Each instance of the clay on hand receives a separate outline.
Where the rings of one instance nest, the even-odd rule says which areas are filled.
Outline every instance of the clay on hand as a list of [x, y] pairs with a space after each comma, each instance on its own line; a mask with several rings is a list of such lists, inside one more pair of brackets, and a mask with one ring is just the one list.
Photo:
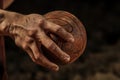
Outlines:
[[56, 63], [52, 62], [47, 58], [46, 57], [42, 51], [40, 46], [42, 45], [43, 46], [52, 53], [50, 54], [53, 55], [54, 55], [63, 62], [65, 62], [65, 63], [70, 61], [70, 56], [60, 48], [59, 47], [47, 34], [49, 33], [53, 33], [68, 42], [74, 42], [74, 37], [68, 32], [63, 28], [61, 26], [47, 20], [42, 16], [38, 14], [36, 14], [24, 15], [12, 12], [3, 11], [2, 14], [4, 15], [2, 21], [0, 23], [0, 34], [7, 35], [8, 35], [13, 38], [17, 46], [21, 47], [24, 51], [26, 51], [32, 60], [36, 63], [51, 70], [57, 71], [59, 70], [59, 66]]

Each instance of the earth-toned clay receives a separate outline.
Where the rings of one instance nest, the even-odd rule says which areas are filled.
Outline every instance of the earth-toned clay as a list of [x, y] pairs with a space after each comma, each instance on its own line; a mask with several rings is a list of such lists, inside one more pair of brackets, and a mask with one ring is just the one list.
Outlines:
[[66, 30], [71, 33], [74, 37], [75, 41], [72, 43], [65, 41], [59, 37], [53, 34], [51, 34], [49, 35], [63, 51], [70, 55], [71, 59], [68, 63], [64, 63], [57, 58], [53, 55], [50, 55], [50, 52], [43, 47], [42, 49], [46, 56], [48, 56], [49, 59], [54, 62], [58, 64], [66, 64], [74, 62], [74, 61], [80, 57], [80, 55], [82, 55], [85, 49], [87, 40], [86, 35], [86, 31], [83, 25], [78, 18], [77, 18], [73, 15], [72, 14], [65, 11], [52, 11], [54, 12], [50, 12], [44, 15], [44, 16], [47, 20], [55, 23], [61, 26]]

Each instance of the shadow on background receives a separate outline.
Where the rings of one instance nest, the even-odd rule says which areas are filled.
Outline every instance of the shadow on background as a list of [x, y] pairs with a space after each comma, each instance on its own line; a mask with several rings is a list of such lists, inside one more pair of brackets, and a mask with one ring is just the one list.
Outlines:
[[7, 62], [8, 72], [9, 76], [9, 80], [120, 80], [120, 48], [120, 1], [115, 0], [113, 1], [96, 1], [90, 0], [92, 1], [86, 0], [58, 0], [54, 1], [50, 0], [15, 0], [15, 1], [7, 10], [15, 11], [23, 14], [38, 13], [43, 15], [44, 14], [51, 11], [58, 10], [64, 10], [72, 13], [78, 17], [83, 23], [84, 24], [87, 31], [88, 39], [87, 47], [84, 53], [75, 63], [61, 67], [61, 70], [58, 72], [54, 72], [48, 71], [33, 63], [25, 53], [15, 45], [13, 41], [7, 37], [6, 38], [6, 42]]

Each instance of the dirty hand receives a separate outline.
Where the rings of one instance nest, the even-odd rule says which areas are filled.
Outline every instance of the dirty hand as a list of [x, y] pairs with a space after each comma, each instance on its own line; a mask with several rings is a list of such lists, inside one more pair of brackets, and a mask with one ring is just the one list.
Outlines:
[[56, 44], [55, 42], [51, 40], [52, 39], [45, 34], [48, 33], [52, 33], [59, 36], [60, 37], [67, 41], [73, 42], [74, 40], [73, 36], [62, 28], [62, 27], [58, 25], [48, 21], [42, 16], [37, 14], [23, 15], [15, 13], [10, 13], [8, 16], [8, 14], [3, 17], [5, 17], [1, 23], [0, 24], [1, 27], [3, 27], [3, 33], [7, 34], [12, 37], [15, 41], [16, 45], [17, 45], [27, 52], [28, 54], [34, 62], [38, 64], [51, 70], [58, 71], [59, 69], [58, 65], [52, 62], [45, 57], [40, 48], [41, 44], [42, 45], [48, 49], [48, 50], [52, 52], [50, 53], [57, 56], [61, 61], [65, 62], [69, 62], [70, 58], [70, 56], [66, 53], [61, 50]]

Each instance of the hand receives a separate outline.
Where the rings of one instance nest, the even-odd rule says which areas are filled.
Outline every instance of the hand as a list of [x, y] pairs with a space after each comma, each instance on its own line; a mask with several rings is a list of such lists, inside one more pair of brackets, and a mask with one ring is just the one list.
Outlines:
[[46, 33], [50, 32], [48, 33], [53, 33], [64, 39], [64, 40], [73, 42], [74, 40], [73, 36], [69, 33], [65, 31], [62, 27], [58, 25], [53, 23], [46, 20], [45, 19], [45, 18], [40, 15], [36, 14], [32, 14], [28, 15], [18, 15], [14, 18], [13, 19], [11, 18], [13, 20], [7, 20], [4, 22], [8, 24], [4, 24], [3, 26], [7, 26], [8, 27], [4, 29], [15, 41], [16, 45], [17, 45], [27, 52], [28, 54], [34, 62], [42, 66], [55, 71], [59, 70], [59, 69], [58, 65], [48, 60], [44, 55], [39, 47], [39, 46], [43, 45], [45, 47], [50, 51], [51, 51], [51, 53], [57, 57], [62, 61], [65, 62], [69, 62], [70, 58], [70, 56], [66, 53], [61, 50], [46, 34]]

